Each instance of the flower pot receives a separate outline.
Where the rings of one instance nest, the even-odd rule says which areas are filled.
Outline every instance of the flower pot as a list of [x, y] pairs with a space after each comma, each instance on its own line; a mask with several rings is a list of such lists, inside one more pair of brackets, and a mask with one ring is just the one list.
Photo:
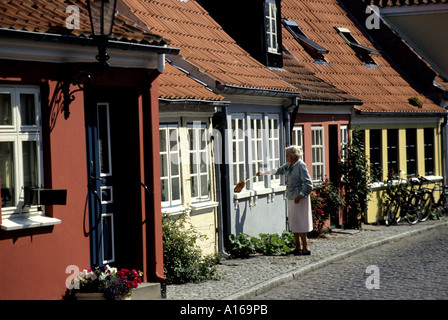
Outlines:
[[103, 294], [104, 293], [76, 293], [76, 296], [77, 300], [106, 300], [106, 299]]
[[[76, 293], [76, 296], [77, 300], [107, 300], [103, 293]], [[132, 291], [126, 295], [120, 296], [118, 300], [131, 300], [132, 298]]]

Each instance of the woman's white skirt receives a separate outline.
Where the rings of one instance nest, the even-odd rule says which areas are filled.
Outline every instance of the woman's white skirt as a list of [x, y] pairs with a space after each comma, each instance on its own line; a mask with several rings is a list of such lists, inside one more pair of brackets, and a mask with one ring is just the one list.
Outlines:
[[309, 232], [313, 230], [313, 224], [311, 202], [309, 195], [301, 200], [298, 204], [294, 203], [294, 200], [288, 200], [288, 220], [290, 231], [293, 233], [304, 233]]

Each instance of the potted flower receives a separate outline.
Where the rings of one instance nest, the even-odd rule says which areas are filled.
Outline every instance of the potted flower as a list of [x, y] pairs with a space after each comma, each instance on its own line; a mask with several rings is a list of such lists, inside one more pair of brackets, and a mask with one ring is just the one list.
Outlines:
[[107, 265], [106, 266], [96, 267], [92, 269], [83, 270], [74, 281], [75, 293], [75, 297], [79, 300], [96, 300], [100, 299], [119, 300], [128, 300], [131, 298], [132, 290], [138, 287], [142, 280], [142, 272], [135, 270], [122, 269], [118, 270]]

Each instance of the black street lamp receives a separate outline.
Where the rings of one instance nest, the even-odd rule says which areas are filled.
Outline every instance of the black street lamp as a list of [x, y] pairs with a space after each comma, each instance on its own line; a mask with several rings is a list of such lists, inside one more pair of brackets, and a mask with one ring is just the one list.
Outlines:
[[[108, 41], [113, 38], [112, 34], [116, 5], [117, 0], [86, 0], [87, 7], [91, 26], [92, 38], [96, 41], [98, 48], [98, 54], [96, 58], [100, 64], [99, 71], [95, 71], [96, 67], [92, 66], [86, 68], [81, 66], [76, 72], [68, 70], [66, 79], [62, 85], [62, 90], [64, 97], [64, 107], [63, 105], [65, 119], [68, 119], [70, 115], [70, 105], [74, 98], [74, 94], [79, 91], [83, 91], [85, 86], [92, 85], [96, 82], [96, 77], [104, 71], [104, 68], [109, 66], [108, 61], [110, 58], [106, 51]], [[70, 87], [72, 84], [78, 87], [74, 90], [70, 91]]]
[[115, 14], [117, 0], [87, 0], [87, 6], [91, 25], [92, 33], [93, 38], [97, 41], [98, 49], [98, 54], [96, 58], [101, 64], [106, 65], [108, 60], [109, 60], [109, 56], [106, 51], [108, 40], [112, 38], [112, 32]]

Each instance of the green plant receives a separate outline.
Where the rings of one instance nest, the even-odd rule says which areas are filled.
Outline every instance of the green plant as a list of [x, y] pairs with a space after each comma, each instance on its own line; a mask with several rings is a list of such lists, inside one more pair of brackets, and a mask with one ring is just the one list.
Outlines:
[[419, 108], [422, 108], [422, 105], [423, 103], [420, 98], [419, 98], [415, 96], [414, 96], [410, 98], [409, 97], [408, 101], [411, 105], [416, 106]]
[[287, 253], [291, 251], [291, 249], [295, 247], [295, 243], [294, 238], [292, 234], [287, 232], [283, 232], [282, 235], [276, 234], [262, 234], [264, 233], [259, 234], [261, 245], [259, 249], [261, 253], [268, 255], [274, 254]]
[[68, 289], [64, 298], [69, 298], [78, 292], [83, 293], [102, 293], [107, 300], [117, 300], [129, 294], [133, 288], [137, 288], [142, 281], [143, 273], [134, 269], [130, 270], [124, 269], [117, 270], [117, 268], [112, 268], [108, 265], [85, 269], [75, 278], [72, 284], [73, 289]]
[[197, 240], [205, 238], [205, 236], [198, 234], [186, 220], [186, 215], [182, 215], [178, 218], [173, 218], [166, 214], [162, 214], [163, 243], [164, 251], [164, 270], [167, 284], [192, 282], [195, 283], [213, 279], [219, 279], [219, 275], [216, 266], [221, 256], [219, 254], [209, 255], [203, 255], [201, 250], [197, 245]]
[[342, 195], [341, 190], [333, 185], [334, 184], [327, 180], [318, 185], [317, 185], [311, 194], [311, 200], [313, 219], [316, 223], [317, 233], [321, 232], [326, 221], [330, 218], [334, 220], [339, 219], [339, 211], [342, 206], [345, 206], [345, 201]]
[[364, 139], [363, 131], [355, 129], [352, 132], [352, 139], [351, 144], [345, 147], [345, 158], [340, 162], [340, 166], [342, 177], [342, 181], [345, 188], [345, 194], [344, 196], [347, 208], [348, 218], [348, 224], [353, 227], [357, 227], [359, 218], [361, 218], [366, 210], [371, 195], [370, 172], [367, 159], [365, 154]]
[[268, 234], [260, 233], [258, 238], [256, 237], [252, 237], [244, 233], [239, 234], [237, 236], [233, 234], [229, 235], [229, 252], [233, 258], [248, 258], [250, 254], [259, 253], [267, 255], [286, 253], [291, 251], [295, 246], [295, 241], [292, 233], [285, 231], [281, 235], [277, 234]]

